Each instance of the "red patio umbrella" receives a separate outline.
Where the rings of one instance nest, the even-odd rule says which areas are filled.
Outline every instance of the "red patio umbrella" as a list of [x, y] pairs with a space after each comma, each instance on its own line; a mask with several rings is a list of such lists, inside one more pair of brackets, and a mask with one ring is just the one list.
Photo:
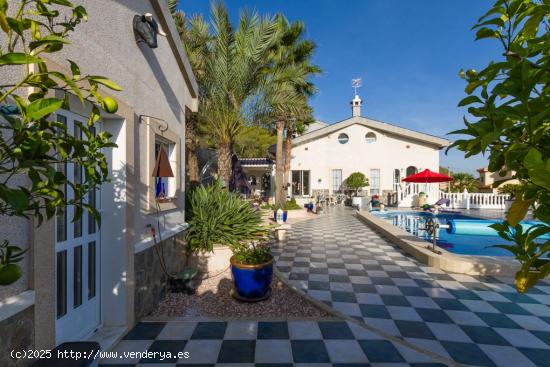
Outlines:
[[448, 176], [438, 173], [432, 171], [427, 169], [419, 173], [411, 175], [401, 180], [405, 182], [422, 183], [433, 183], [453, 181], [453, 177]]

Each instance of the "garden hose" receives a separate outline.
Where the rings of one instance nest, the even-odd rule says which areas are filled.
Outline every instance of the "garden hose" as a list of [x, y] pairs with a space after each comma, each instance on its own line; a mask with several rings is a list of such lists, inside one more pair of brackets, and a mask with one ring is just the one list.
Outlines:
[[[157, 200], [156, 207], [157, 225], [157, 229], [159, 237], [159, 242], [157, 242], [156, 237], [156, 233], [155, 228], [151, 226], [151, 233], [153, 237], [154, 245], [155, 250], [159, 259], [159, 262], [164, 273], [170, 278], [175, 279], [179, 279], [175, 275], [168, 272], [165, 262], [163, 249], [162, 246], [157, 246], [162, 240], [160, 228], [160, 208]], [[230, 264], [229, 266], [225, 268], [221, 271], [213, 275], [208, 275], [204, 277], [198, 278], [196, 280], [205, 280], [209, 279], [214, 278], [226, 272], [230, 268]]]
[[[155, 250], [159, 259], [159, 262], [163, 271], [169, 278], [176, 279], [175, 275], [169, 273], [166, 266], [162, 246], [160, 246], [160, 250], [156, 239], [156, 235], [155, 230], [153, 226], [151, 226], [151, 232], [153, 237], [154, 245]], [[160, 227], [160, 215], [159, 213], [160, 209], [159, 203], [157, 200], [156, 203], [157, 228], [159, 236], [159, 243], [162, 242]]]

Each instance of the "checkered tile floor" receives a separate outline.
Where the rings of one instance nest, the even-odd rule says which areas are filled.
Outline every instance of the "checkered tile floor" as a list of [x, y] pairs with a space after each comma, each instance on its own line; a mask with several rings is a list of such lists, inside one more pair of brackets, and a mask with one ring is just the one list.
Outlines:
[[360, 326], [342, 321], [299, 321], [277, 322], [240, 321], [218, 322], [181, 322], [173, 321], [168, 323], [156, 322], [143, 322], [136, 325], [112, 351], [122, 356], [124, 352], [169, 352], [173, 355], [188, 352], [188, 358], [173, 358], [169, 359], [149, 358], [106, 359], [101, 362], [99, 366], [142, 366], [155, 364], [166, 367], [173, 366], [241, 366], [264, 367], [309, 366], [361, 367], [366, 366], [410, 366], [435, 367], [444, 365], [433, 362], [429, 357], [402, 346], [383, 339]]
[[335, 209], [318, 218], [293, 225], [286, 242], [277, 244], [274, 250], [277, 268], [293, 285], [345, 315], [352, 317], [388, 334], [404, 339], [420, 347], [463, 364], [485, 366], [550, 366], [550, 283], [543, 283], [521, 296], [513, 288], [513, 279], [471, 276], [449, 273], [423, 265], [381, 237], [353, 216], [353, 211], [346, 209]]

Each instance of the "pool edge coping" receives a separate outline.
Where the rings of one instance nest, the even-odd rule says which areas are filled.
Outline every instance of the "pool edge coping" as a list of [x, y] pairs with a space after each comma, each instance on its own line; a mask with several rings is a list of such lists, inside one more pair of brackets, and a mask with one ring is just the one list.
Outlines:
[[513, 277], [519, 268], [519, 264], [514, 258], [501, 258], [493, 256], [489, 256], [461, 255], [452, 253], [441, 248], [437, 248], [442, 254], [437, 254], [429, 249], [429, 243], [373, 215], [366, 211], [356, 211], [356, 217], [365, 224], [381, 234], [416, 259], [424, 264], [450, 272], [471, 275], [496, 276]]

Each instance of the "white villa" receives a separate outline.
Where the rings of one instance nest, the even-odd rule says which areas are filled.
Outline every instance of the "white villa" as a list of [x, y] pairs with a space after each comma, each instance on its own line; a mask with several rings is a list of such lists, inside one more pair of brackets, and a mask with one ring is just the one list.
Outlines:
[[[311, 197], [321, 192], [327, 195], [334, 195], [342, 192], [347, 178], [352, 172], [363, 172], [371, 184], [362, 191], [368, 195], [380, 195], [383, 202], [395, 204], [400, 193], [400, 203], [411, 205], [402, 201], [407, 196], [403, 191], [413, 188], [401, 183], [403, 178], [427, 168], [438, 173], [440, 150], [450, 144], [448, 140], [428, 134], [367, 118], [361, 116], [362, 99], [357, 94], [352, 101], [352, 116], [342, 121], [330, 124], [319, 121], [310, 125], [306, 133], [293, 139], [291, 165], [291, 186], [288, 194], [298, 199]], [[409, 192], [414, 194], [419, 192]]]

